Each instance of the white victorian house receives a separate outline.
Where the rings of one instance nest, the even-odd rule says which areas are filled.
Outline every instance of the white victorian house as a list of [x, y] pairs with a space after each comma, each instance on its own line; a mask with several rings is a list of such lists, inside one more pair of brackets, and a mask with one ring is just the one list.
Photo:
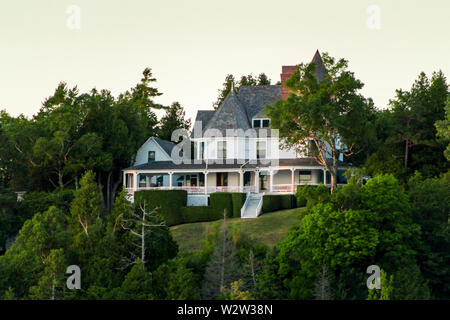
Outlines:
[[[179, 162], [180, 149], [175, 143], [151, 137], [144, 143], [137, 153], [135, 163], [132, 167], [123, 170], [125, 187], [132, 199], [135, 191], [158, 189], [179, 189], [186, 190], [193, 200], [193, 195], [202, 195], [200, 203], [205, 203], [210, 193], [221, 191], [250, 193], [254, 195], [295, 193], [298, 185], [307, 185], [330, 184], [330, 177], [325, 168], [319, 165], [313, 159], [293, 151], [282, 148], [277, 133], [271, 130], [270, 121], [265, 114], [264, 107], [280, 99], [285, 99], [289, 92], [280, 85], [264, 85], [260, 86], [240, 86], [238, 93], [231, 92], [216, 110], [202, 110], [198, 111], [190, 139], [194, 146], [194, 156]], [[325, 71], [320, 55], [317, 51], [313, 59], [316, 64], [317, 77], [322, 79]], [[290, 77], [295, 70], [296, 66], [282, 66], [281, 84]], [[346, 183], [341, 174], [351, 166], [341, 162], [338, 173], [338, 183]]]

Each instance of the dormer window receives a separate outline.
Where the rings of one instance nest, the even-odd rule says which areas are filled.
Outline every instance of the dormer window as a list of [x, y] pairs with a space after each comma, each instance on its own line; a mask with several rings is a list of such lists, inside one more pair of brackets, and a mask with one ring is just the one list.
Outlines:
[[268, 128], [270, 123], [270, 120], [266, 118], [262, 119], [253, 119], [253, 128]]
[[155, 151], [149, 151], [148, 154], [148, 162], [156, 161], [155, 160]]

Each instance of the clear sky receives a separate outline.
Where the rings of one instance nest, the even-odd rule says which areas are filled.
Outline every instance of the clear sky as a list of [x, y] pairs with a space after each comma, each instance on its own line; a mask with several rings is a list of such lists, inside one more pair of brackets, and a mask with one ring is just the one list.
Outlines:
[[[0, 0], [0, 107], [13, 115], [24, 114], [30, 116], [38, 111], [44, 99], [52, 94], [60, 81], [65, 81], [71, 86], [78, 85], [82, 93], [94, 87], [109, 89], [115, 95], [132, 87], [138, 82], [145, 67], [151, 67], [157, 80], [156, 86], [164, 94], [156, 100], [164, 105], [178, 100], [193, 118], [198, 109], [211, 109], [226, 75], [231, 73], [238, 77], [245, 74], [265, 72], [274, 82], [279, 81], [282, 65], [292, 65], [311, 60], [316, 49], [327, 52], [334, 57], [343, 57], [349, 60], [350, 69], [365, 83], [363, 94], [373, 98], [377, 107], [385, 107], [397, 88], [409, 89], [419, 72], [424, 71], [428, 74], [440, 68], [449, 78], [450, 72], [450, 0], [415, 1], [411, 0], [346, 0], [338, 1], [270, 0], [191, 0], [187, 1], [157, 0], [26, 0]], [[76, 10], [67, 11], [71, 4], [80, 9], [78, 25]]]

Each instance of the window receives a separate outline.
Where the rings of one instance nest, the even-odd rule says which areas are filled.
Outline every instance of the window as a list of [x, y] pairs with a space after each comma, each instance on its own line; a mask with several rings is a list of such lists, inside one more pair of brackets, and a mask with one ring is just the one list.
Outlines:
[[156, 176], [152, 176], [150, 180], [150, 187], [159, 187], [164, 185], [164, 176], [162, 175], [154, 175]]
[[133, 181], [134, 175], [132, 174], [128, 174], [127, 172], [126, 177], [126, 183], [125, 187], [128, 188], [133, 188]]
[[300, 182], [304, 182], [311, 181], [311, 171], [300, 171], [299, 174], [299, 180]]
[[139, 188], [145, 188], [146, 186], [146, 176], [144, 175], [139, 175]]
[[268, 128], [270, 123], [270, 120], [268, 119], [254, 119], [253, 122], [253, 128]]
[[148, 162], [156, 161], [155, 160], [155, 151], [149, 151], [148, 154]]
[[266, 142], [264, 141], [258, 141], [257, 144], [257, 159], [265, 159], [266, 157]]
[[216, 176], [216, 186], [228, 186], [228, 173], [217, 173]]
[[226, 159], [227, 157], [226, 141], [218, 141], [217, 148], [217, 158], [220, 159]]
[[205, 147], [205, 142], [200, 142], [199, 145], [199, 159], [203, 159], [205, 158], [204, 151], [205, 153], [204, 145]]

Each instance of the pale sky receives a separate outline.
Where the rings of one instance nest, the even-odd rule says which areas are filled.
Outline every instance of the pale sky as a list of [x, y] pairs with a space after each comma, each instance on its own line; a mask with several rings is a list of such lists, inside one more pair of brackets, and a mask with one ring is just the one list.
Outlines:
[[[166, 105], [178, 100], [186, 110], [188, 117], [194, 118], [198, 109], [211, 109], [226, 75], [231, 73], [238, 77], [245, 74], [265, 72], [274, 83], [280, 79], [281, 66], [309, 62], [317, 49], [338, 58], [343, 57], [349, 60], [349, 67], [365, 84], [363, 95], [373, 98], [377, 107], [385, 107], [397, 88], [409, 89], [421, 70], [431, 76], [431, 72], [440, 69], [450, 77], [450, 0], [415, 1], [411, 0], [372, 0], [314, 1], [294, 0], [288, 1], [242, 0], [238, 1], [192, 0], [186, 1], [124, 0], [0, 0], [0, 108], [15, 116], [21, 113], [30, 116], [38, 112], [44, 99], [52, 94], [60, 81], [67, 82], [69, 86], [77, 85], [82, 93], [94, 88], [111, 90], [114, 96], [132, 87], [138, 82], [145, 67], [151, 67], [157, 80], [156, 87], [164, 94], [156, 100]], [[70, 29], [76, 22], [73, 13], [66, 13], [70, 4], [80, 7], [80, 29]], [[375, 11], [367, 10], [373, 4], [380, 10], [378, 19]]]

